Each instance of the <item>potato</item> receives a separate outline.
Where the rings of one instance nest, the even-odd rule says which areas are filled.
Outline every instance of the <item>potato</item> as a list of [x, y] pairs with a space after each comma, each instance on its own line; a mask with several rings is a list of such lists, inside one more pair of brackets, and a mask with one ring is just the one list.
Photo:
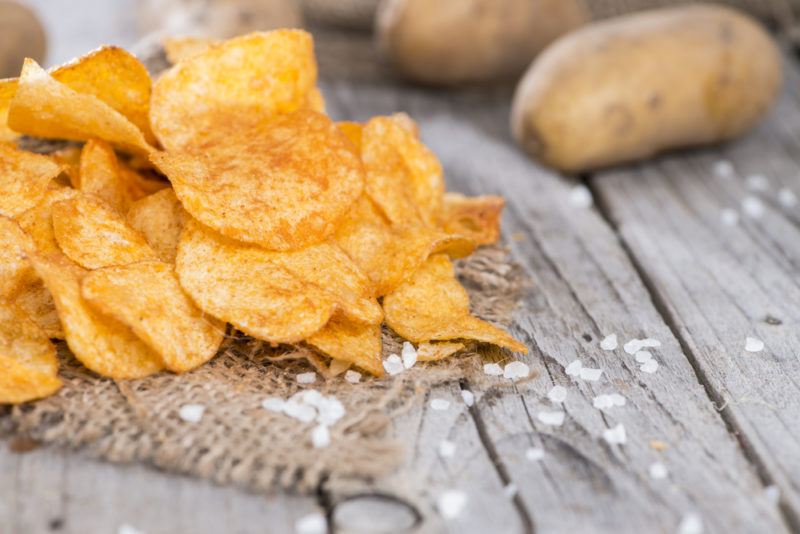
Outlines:
[[399, 70], [408, 77], [424, 83], [443, 85], [470, 82], [494, 81], [520, 74], [539, 51], [560, 35], [584, 23], [588, 19], [581, 0], [385, 0], [378, 6], [377, 27], [379, 41], [384, 51]]
[[626, 16], [587, 26], [556, 41], [534, 61], [517, 88], [512, 109], [511, 122], [514, 138], [531, 154], [544, 163], [563, 171], [578, 172], [646, 158], [665, 150], [716, 142], [733, 138], [751, 127], [774, 100], [782, 79], [779, 51], [769, 35], [751, 18], [729, 8], [700, 4], [691, 6], [660, 9]]

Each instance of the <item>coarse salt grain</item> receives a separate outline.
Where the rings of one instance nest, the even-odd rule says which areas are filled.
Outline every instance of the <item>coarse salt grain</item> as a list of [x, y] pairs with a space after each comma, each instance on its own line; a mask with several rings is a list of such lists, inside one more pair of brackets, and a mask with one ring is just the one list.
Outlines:
[[324, 425], [320, 424], [313, 429], [311, 434], [311, 438], [314, 448], [323, 448], [327, 447], [330, 443], [330, 432], [328, 427]]
[[543, 460], [545, 455], [545, 451], [540, 448], [531, 447], [526, 450], [525, 455], [527, 460], [534, 462]]
[[268, 397], [263, 400], [261, 404], [262, 408], [270, 411], [279, 412], [283, 411], [286, 402], [282, 399], [277, 397]]
[[585, 185], [575, 185], [570, 191], [569, 197], [572, 205], [579, 208], [584, 209], [591, 207], [593, 203], [593, 200], [591, 192]]
[[398, 355], [394, 354], [390, 354], [383, 362], [383, 366], [386, 372], [390, 375], [396, 375], [402, 373], [405, 369], [405, 368], [401, 359]]
[[440, 442], [438, 446], [438, 453], [440, 457], [444, 458], [448, 458], [454, 456], [456, 449], [456, 444], [449, 440], [445, 440]]
[[614, 427], [603, 431], [603, 437], [607, 443], [614, 445], [619, 445], [627, 443], [627, 437], [625, 428], [623, 424], [618, 424]]
[[459, 490], [448, 490], [440, 494], [437, 500], [437, 508], [441, 516], [446, 519], [454, 519], [460, 515], [468, 500], [466, 493]]
[[702, 519], [697, 513], [690, 513], [685, 515], [681, 521], [678, 528], [678, 534], [702, 534], [704, 530]]
[[576, 359], [569, 364], [565, 368], [565, 373], [569, 376], [579, 376], [582, 368], [582, 362]]
[[650, 359], [645, 362], [640, 366], [640, 370], [645, 373], [652, 374], [656, 372], [659, 366], [658, 362], [654, 359]]
[[117, 531], [117, 534], [145, 534], [144, 532], [128, 524], [121, 524]]
[[475, 398], [473, 393], [471, 391], [467, 390], [462, 390], [461, 393], [464, 404], [469, 407], [473, 406]]
[[308, 372], [304, 373], [296, 374], [296, 379], [297, 383], [302, 384], [310, 384], [316, 382], [316, 373], [312, 372]]
[[648, 361], [653, 359], [653, 356], [651, 352], [643, 350], [635, 352], [635, 361], [638, 363], [644, 363]]
[[776, 506], [780, 504], [781, 494], [780, 489], [774, 485], [769, 485], [764, 488], [763, 493], [765, 498], [772, 504]]
[[598, 409], [605, 409], [617, 406], [623, 406], [627, 403], [625, 397], [617, 393], [611, 394], [603, 394], [595, 397], [593, 401], [593, 406]]
[[739, 215], [737, 211], [731, 208], [723, 208], [720, 213], [720, 220], [724, 226], [734, 226], [738, 224], [739, 220]]
[[618, 348], [618, 340], [617, 335], [614, 333], [605, 337], [600, 343], [601, 349], [608, 351], [612, 351]]
[[504, 486], [503, 491], [504, 494], [507, 498], [512, 499], [517, 495], [518, 491], [518, 487], [513, 483], [509, 483], [508, 485]]
[[798, 203], [798, 199], [795, 193], [791, 190], [787, 188], [781, 188], [778, 192], [778, 200], [781, 205], [787, 208], [795, 207]]
[[668, 470], [665, 464], [659, 462], [655, 462], [649, 466], [649, 474], [651, 478], [656, 480], [665, 479], [668, 475]]
[[347, 370], [344, 376], [345, 380], [350, 383], [355, 384], [360, 382], [362, 377], [361, 373], [353, 370]]
[[713, 171], [715, 175], [721, 178], [730, 178], [734, 175], [735, 171], [733, 164], [727, 160], [718, 160], [713, 167]]
[[745, 183], [747, 188], [753, 191], [766, 191], [769, 187], [769, 182], [767, 178], [763, 175], [759, 174], [749, 175], [745, 180]]
[[325, 517], [319, 513], [311, 513], [299, 518], [295, 523], [295, 534], [327, 534], [327, 523]]
[[765, 207], [762, 201], [758, 198], [754, 196], [746, 196], [742, 201], [742, 209], [745, 214], [752, 218], [756, 219], [760, 218], [764, 215], [765, 211]]
[[561, 426], [565, 419], [565, 412], [559, 411], [545, 411], [537, 413], [537, 419], [543, 424], [550, 426]]
[[758, 338], [750, 337], [746, 337], [745, 345], [744, 349], [748, 352], [761, 352], [764, 348], [764, 342]]
[[641, 340], [637, 339], [632, 339], [623, 345], [623, 350], [627, 353], [632, 355], [639, 351], [644, 347], [641, 343]]
[[504, 369], [503, 374], [504, 378], [515, 380], [528, 377], [530, 371], [528, 365], [522, 362], [518, 361], [514, 361], [506, 365]]
[[409, 341], [404, 341], [402, 349], [401, 354], [403, 365], [405, 369], [409, 369], [414, 366], [417, 361], [417, 352], [413, 345]]
[[554, 403], [563, 403], [567, 396], [567, 389], [560, 385], [554, 385], [550, 390], [547, 395], [549, 400]]
[[449, 409], [450, 405], [450, 401], [445, 399], [435, 398], [430, 401], [430, 405], [433, 410], [442, 411]]
[[179, 416], [183, 421], [192, 423], [196, 423], [202, 420], [205, 411], [205, 407], [200, 404], [189, 404], [181, 406], [179, 410]]
[[483, 368], [484, 374], [491, 376], [498, 376], [503, 375], [503, 368], [496, 363], [490, 363], [488, 364], [484, 364]]
[[585, 368], [581, 368], [579, 375], [580, 379], [588, 381], [595, 381], [599, 380], [603, 372], [602, 369]]

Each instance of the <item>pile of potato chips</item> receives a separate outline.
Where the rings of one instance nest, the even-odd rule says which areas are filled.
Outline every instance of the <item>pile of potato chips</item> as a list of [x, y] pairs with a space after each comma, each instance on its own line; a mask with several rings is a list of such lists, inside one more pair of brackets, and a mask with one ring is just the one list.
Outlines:
[[[330, 120], [316, 85], [317, 71], [311, 36], [301, 30], [249, 34], [221, 43], [173, 41], [171, 50], [184, 56], [153, 83], [142, 63], [121, 48], [105, 47], [49, 72], [27, 59], [18, 79], [0, 80], [0, 270], [0, 403], [18, 403], [52, 394], [60, 387], [57, 358], [51, 339], [65, 339], [72, 353], [87, 369], [113, 379], [134, 379], [165, 370], [180, 373], [198, 367], [217, 354], [228, 324], [253, 337], [274, 344], [306, 344], [339, 372], [352, 365], [374, 375], [382, 375], [381, 324], [419, 346], [420, 360], [443, 359], [475, 340], [526, 353], [526, 347], [501, 330], [470, 315], [468, 296], [454, 275], [451, 260], [469, 255], [476, 246], [497, 241], [502, 199], [446, 194], [440, 162], [419, 140], [415, 123], [405, 115], [376, 117], [363, 124]], [[20, 135], [81, 142], [47, 155], [22, 151], [13, 142]]]

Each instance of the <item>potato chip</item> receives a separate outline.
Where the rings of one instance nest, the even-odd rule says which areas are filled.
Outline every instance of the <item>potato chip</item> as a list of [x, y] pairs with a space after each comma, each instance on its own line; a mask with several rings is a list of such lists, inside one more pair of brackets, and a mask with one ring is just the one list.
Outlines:
[[402, 224], [436, 226], [443, 200], [444, 181], [442, 168], [435, 156], [423, 145], [411, 130], [408, 116], [376, 117], [367, 122], [363, 129], [361, 141], [361, 154], [367, 176], [366, 189], [367, 193], [393, 224]]
[[154, 85], [151, 106], [151, 122], [155, 133], [164, 148], [171, 151], [203, 142], [203, 137], [225, 124], [249, 125], [275, 114], [292, 112], [314, 103], [314, 97], [308, 97], [316, 85], [317, 70], [311, 34], [300, 30], [277, 30], [249, 34], [229, 40], [183, 60], [164, 73]]
[[85, 144], [81, 155], [78, 188], [83, 193], [90, 194], [103, 201], [107, 206], [121, 214], [125, 214], [133, 202], [145, 196], [144, 192], [135, 184], [128, 181], [129, 175], [124, 174], [111, 145], [103, 141], [92, 139]]
[[42, 280], [37, 276], [37, 278], [21, 288], [14, 299], [14, 303], [50, 338], [64, 339], [64, 334], [63, 329], [55, 307], [54, 299]]
[[33, 240], [21, 229], [17, 223], [6, 217], [0, 215], [0, 265], [0, 301], [10, 301], [22, 287], [39, 278], [38, 277], [28, 259], [28, 255], [34, 248]]
[[337, 361], [349, 362], [374, 375], [383, 376], [382, 360], [381, 355], [382, 351], [381, 328], [379, 324], [361, 324], [350, 320], [344, 315], [336, 313], [323, 329], [309, 337], [306, 342]]
[[527, 347], [502, 330], [469, 314], [469, 295], [456, 279], [452, 264], [446, 255], [438, 254], [429, 258], [416, 272], [414, 276], [384, 298], [383, 302], [386, 324], [401, 336], [415, 343], [421, 343], [438, 340], [470, 339], [503, 347], [513, 351], [527, 353]]
[[66, 342], [74, 355], [84, 366], [100, 375], [116, 379], [131, 379], [144, 377], [162, 370], [164, 366], [162, 359], [127, 327], [115, 319], [93, 310], [81, 296], [81, 282], [87, 272], [62, 254], [54, 253], [47, 255], [35, 255], [31, 258], [34, 266], [53, 296], [65, 333]]
[[13, 141], [20, 135], [8, 127], [7, 122], [8, 112], [10, 103], [16, 91], [18, 83], [17, 79], [12, 78], [0, 79], [0, 142], [6, 142]]
[[360, 153], [362, 146], [363, 125], [357, 122], [345, 121], [336, 122], [337, 127], [341, 130], [354, 145], [359, 152]]
[[301, 341], [323, 328], [337, 307], [329, 294], [313, 285], [299, 280], [287, 270], [267, 259], [270, 253], [256, 246], [247, 246], [229, 239], [190, 219], [181, 235], [176, 262], [176, 268], [181, 285], [199, 307], [208, 313], [233, 325], [240, 330], [256, 338], [275, 343], [293, 343]]
[[52, 208], [52, 219], [54, 234], [60, 248], [71, 260], [88, 269], [94, 269], [116, 265], [123, 265], [157, 258], [155, 253], [150, 247], [143, 236], [129, 226], [120, 216], [88, 196], [82, 195], [75, 198], [55, 203]]
[[324, 114], [326, 110], [326, 107], [324, 97], [321, 92], [317, 87], [312, 88], [307, 96], [306, 102], [302, 108]]
[[80, 160], [82, 149], [78, 146], [68, 146], [48, 154], [53, 161], [61, 167], [61, 172], [68, 177], [68, 181], [60, 185], [69, 185], [74, 188], [77, 188], [79, 184]]
[[422, 362], [429, 361], [436, 361], [444, 359], [451, 356], [459, 351], [463, 350], [466, 346], [462, 343], [454, 342], [440, 342], [436, 343], [421, 343], [417, 348], [417, 360]]
[[364, 181], [363, 169], [353, 146], [326, 116], [310, 111], [299, 111], [262, 124], [257, 128], [232, 133], [224, 144], [197, 147], [196, 151], [181, 153], [153, 153], [150, 158], [170, 180], [178, 197], [188, 212], [204, 224], [231, 238], [261, 245], [272, 250], [291, 250], [321, 242], [334, 232], [338, 223], [362, 192]]
[[54, 234], [52, 222], [52, 207], [54, 203], [77, 197], [80, 193], [72, 188], [51, 184], [44, 197], [37, 205], [16, 218], [17, 221], [22, 228], [33, 240], [37, 251], [41, 253], [47, 253], [61, 251]]
[[44, 196], [49, 183], [60, 173], [61, 167], [48, 157], [17, 149], [5, 144], [0, 144], [0, 214], [9, 217], [14, 217], [35, 206]]
[[141, 199], [133, 204], [127, 214], [127, 221], [130, 226], [141, 233], [162, 261], [174, 263], [181, 232], [189, 216], [171, 188], [167, 188]]
[[25, 402], [54, 394], [62, 385], [57, 376], [58, 366], [55, 349], [46, 336], [19, 308], [9, 303], [0, 303], [0, 404]]
[[205, 37], [185, 36], [177, 36], [175, 37], [167, 37], [162, 40], [162, 44], [168, 61], [174, 65], [181, 61], [204, 52], [210, 48], [219, 44], [218, 40]]
[[31, 59], [26, 58], [16, 92], [11, 102], [8, 117], [8, 126], [15, 131], [37, 137], [74, 140], [101, 139], [135, 152], [146, 153], [152, 150], [141, 131], [124, 116], [100, 99], [91, 94], [80, 93], [53, 78]]
[[204, 315], [181, 289], [172, 265], [158, 261], [152, 261], [116, 267], [110, 267], [93, 271], [84, 277], [82, 284], [82, 296], [94, 309], [114, 318], [127, 326], [152, 349], [160, 355], [168, 369], [175, 372], [184, 372], [196, 368], [211, 359], [216, 353], [224, 337], [225, 323]]
[[[170, 182], [166, 180], [157, 178], [153, 172], [141, 171], [134, 169], [127, 163], [123, 161], [118, 161], [121, 175], [123, 181], [132, 192], [135, 201], [162, 190], [170, 187]], [[148, 174], [152, 176], [144, 176]]]
[[479, 245], [493, 244], [500, 238], [500, 220], [504, 204], [503, 198], [496, 196], [487, 196], [469, 197], [456, 193], [445, 193], [444, 198], [442, 224], [445, 231], [470, 237]]

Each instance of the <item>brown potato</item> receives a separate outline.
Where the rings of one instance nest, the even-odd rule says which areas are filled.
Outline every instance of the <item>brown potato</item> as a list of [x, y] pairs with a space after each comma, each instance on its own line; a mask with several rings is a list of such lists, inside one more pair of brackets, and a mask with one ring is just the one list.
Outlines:
[[538, 52], [560, 35], [586, 22], [588, 17], [581, 0], [385, 0], [379, 6], [377, 17], [377, 30], [380, 44], [397, 68], [408, 77], [424, 83], [441, 84], [494, 81], [521, 73]]
[[778, 49], [759, 23], [728, 7], [701, 5], [661, 9], [622, 17], [586, 27], [559, 39], [536, 59], [517, 88], [512, 109], [511, 123], [515, 138], [529, 153], [546, 164], [564, 171], [578, 172], [645, 158], [669, 149], [711, 143], [733, 138], [752, 126], [771, 104], [781, 83], [781, 65]]

